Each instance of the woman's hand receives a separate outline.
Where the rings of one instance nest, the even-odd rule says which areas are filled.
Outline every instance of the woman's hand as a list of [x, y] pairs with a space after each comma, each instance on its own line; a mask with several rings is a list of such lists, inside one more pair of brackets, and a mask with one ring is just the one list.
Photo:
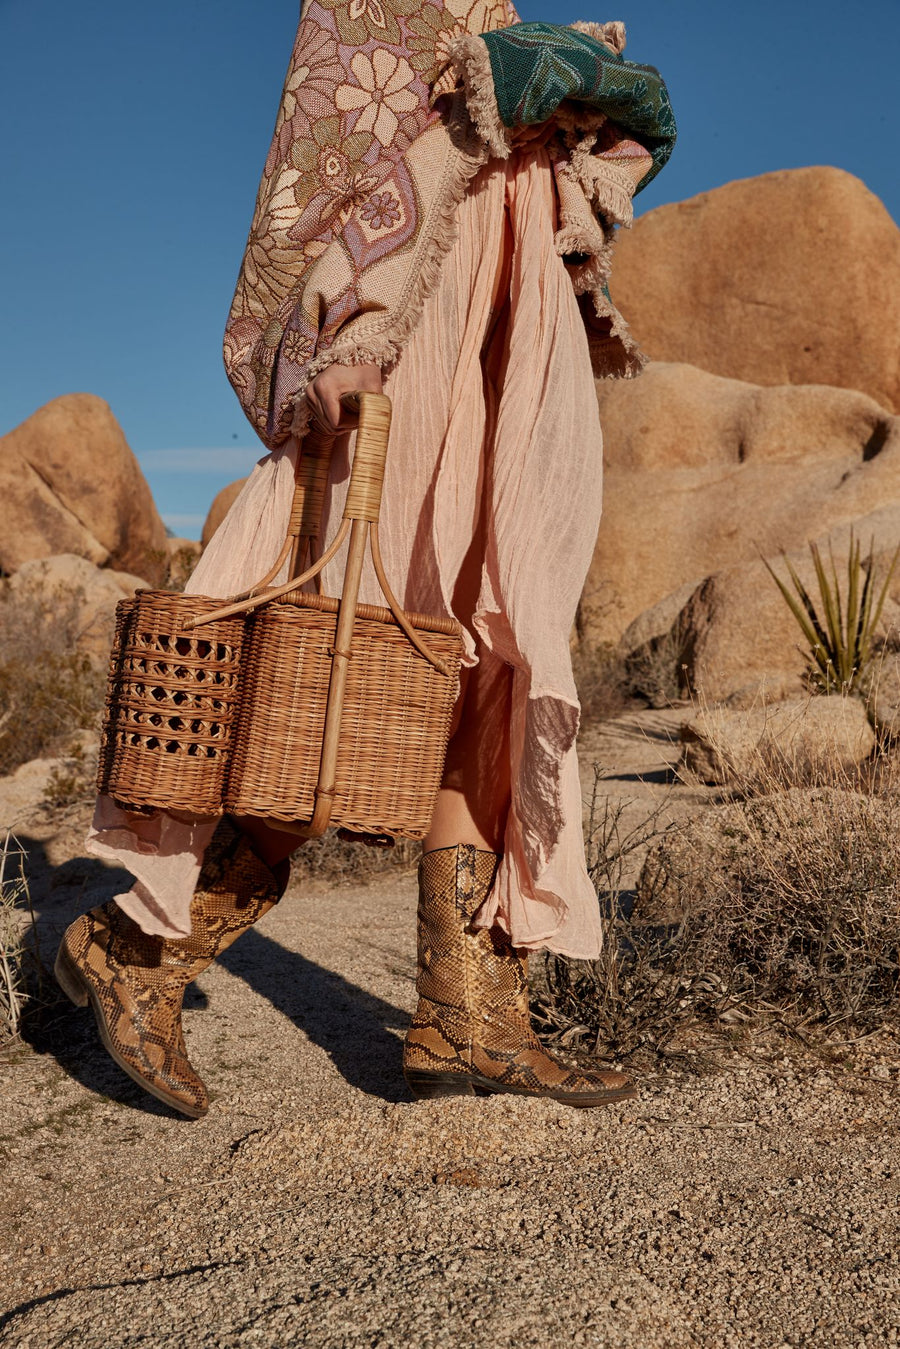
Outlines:
[[316, 376], [306, 390], [306, 398], [314, 421], [321, 429], [332, 432], [354, 429], [357, 420], [354, 414], [347, 412], [341, 405], [340, 400], [343, 394], [361, 392], [383, 393], [382, 369], [377, 364], [366, 364], [349, 366], [333, 364]]

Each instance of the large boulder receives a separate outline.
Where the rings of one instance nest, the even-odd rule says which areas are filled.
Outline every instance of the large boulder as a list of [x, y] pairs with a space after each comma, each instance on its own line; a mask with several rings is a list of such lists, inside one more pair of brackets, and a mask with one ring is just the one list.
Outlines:
[[201, 535], [201, 548], [205, 549], [230, 509], [248, 479], [243, 478], [234, 481], [220, 490], [214, 498], [204, 523]]
[[605, 446], [604, 514], [581, 609], [579, 631], [593, 644], [617, 642], [629, 625], [647, 610], [728, 567], [752, 565], [758, 558], [792, 550], [890, 502], [900, 502], [900, 420], [864, 394], [820, 385], [765, 387], [715, 376], [687, 365], [655, 363], [637, 380], [597, 383]]
[[138, 463], [107, 403], [90, 394], [71, 394], [52, 400], [0, 440], [0, 572], [13, 573], [30, 560], [66, 553], [76, 554], [94, 565], [141, 575], [154, 584], [164, 583], [167, 567], [166, 532]]
[[661, 206], [643, 216], [619, 239], [614, 274], [615, 298], [646, 351], [655, 359], [693, 364], [714, 373], [766, 385], [818, 383], [861, 390], [894, 412], [900, 412], [900, 231], [879, 199], [854, 176], [836, 168], [815, 167], [775, 172], [729, 184], [680, 203]]
[[703, 709], [681, 727], [684, 766], [704, 783], [733, 786], [801, 779], [810, 776], [849, 774], [872, 753], [876, 741], [862, 702], [853, 697], [810, 697], [739, 711], [716, 708]]
[[2, 586], [0, 614], [7, 618], [14, 613], [16, 622], [22, 622], [28, 614], [36, 625], [58, 623], [65, 628], [68, 640], [73, 640], [78, 650], [102, 666], [107, 661], [114, 631], [116, 605], [124, 598], [129, 598], [136, 590], [148, 586], [146, 581], [134, 575], [95, 566], [84, 558], [72, 553], [27, 562]]

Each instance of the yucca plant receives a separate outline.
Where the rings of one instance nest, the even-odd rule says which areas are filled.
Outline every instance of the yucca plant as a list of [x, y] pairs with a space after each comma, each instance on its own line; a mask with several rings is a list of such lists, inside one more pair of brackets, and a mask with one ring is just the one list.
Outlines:
[[819, 591], [818, 609], [786, 554], [781, 554], [793, 589], [777, 575], [767, 559], [762, 560], [789, 607], [807, 642], [810, 682], [815, 691], [825, 694], [853, 692], [865, 679], [872, 656], [874, 636], [900, 555], [900, 545], [895, 552], [880, 587], [876, 585], [873, 538], [867, 557], [863, 558], [859, 541], [851, 530], [847, 569], [846, 596], [842, 594], [833, 548], [829, 542], [828, 568], [816, 543], [809, 544]]

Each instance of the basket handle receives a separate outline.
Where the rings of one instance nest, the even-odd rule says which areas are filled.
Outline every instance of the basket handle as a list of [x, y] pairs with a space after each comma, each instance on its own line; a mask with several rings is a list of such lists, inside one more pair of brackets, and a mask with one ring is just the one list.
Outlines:
[[[274, 565], [262, 580], [224, 605], [186, 621], [185, 627], [195, 628], [207, 623], [249, 611], [289, 594], [317, 576], [338, 552], [356, 520], [377, 529], [391, 421], [391, 402], [387, 395], [360, 392], [342, 395], [341, 402], [347, 411], [358, 413], [357, 440], [342, 522], [329, 547], [309, 568], [277, 587], [268, 585], [290, 556], [295, 563], [300, 557], [300, 539], [318, 535], [328, 476], [330, 457], [338, 433], [326, 433], [315, 427], [304, 436], [295, 477], [295, 486], [287, 539]], [[424, 648], [416, 641], [417, 648], [425, 655]]]
[[[232, 604], [255, 596], [268, 587], [288, 561], [288, 578], [296, 578], [320, 531], [332, 453], [338, 435], [311, 421], [297, 456], [293, 496], [285, 542], [269, 571], [249, 588], [231, 597]], [[341, 397], [341, 405], [348, 411], [360, 415], [360, 393], [348, 393]]]
[[364, 520], [376, 524], [379, 518], [390, 429], [392, 408], [390, 399], [385, 394], [363, 393], [345, 396], [341, 401], [350, 411], [358, 408], [359, 418], [352, 469], [343, 516], [344, 520]]
[[[343, 395], [341, 403], [349, 411], [359, 414], [354, 456], [342, 522], [331, 544], [313, 565], [298, 576], [259, 595], [258, 590], [281, 568], [291, 548], [290, 535], [273, 571], [244, 598], [186, 621], [185, 627], [193, 628], [273, 602], [296, 590], [319, 574], [338, 552], [349, 532], [351, 538], [350, 571], [356, 573], [348, 590], [358, 592], [359, 574], [366, 542], [370, 544], [377, 579], [394, 618], [412, 645], [440, 673], [449, 678], [450, 670], [419, 637], [391, 589], [382, 564], [378, 526], [391, 421], [392, 405], [387, 395], [367, 392]], [[309, 496], [316, 497], [320, 517], [329, 464], [323, 450], [327, 439], [329, 453], [336, 437], [313, 431], [304, 439], [300, 463], [306, 458], [310, 436], [316, 435], [308, 478]], [[299, 539], [311, 516], [306, 492], [298, 505], [298, 492], [296, 487], [291, 521]], [[346, 578], [341, 608], [346, 609], [351, 622], [356, 610], [355, 592], [350, 605]]]

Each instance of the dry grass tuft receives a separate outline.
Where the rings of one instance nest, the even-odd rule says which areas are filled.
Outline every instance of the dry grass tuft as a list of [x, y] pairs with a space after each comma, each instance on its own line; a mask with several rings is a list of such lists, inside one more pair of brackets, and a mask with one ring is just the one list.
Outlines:
[[[792, 783], [788, 760], [757, 766], [745, 792], [661, 833], [655, 818], [623, 840], [619, 813], [594, 799], [588, 843], [589, 866], [605, 914], [606, 944], [599, 961], [581, 962], [548, 956], [535, 991], [535, 1017], [549, 1041], [621, 1058], [643, 1048], [664, 1054], [686, 1034], [702, 1031], [733, 1038], [735, 1027], [774, 1021], [802, 1038], [857, 1038], [882, 1028], [900, 1028], [900, 864], [897, 853], [900, 812], [896, 760], [882, 753], [857, 774], [823, 766]], [[622, 889], [621, 876], [625, 856], [639, 847], [648, 852], [635, 897]]]
[[42, 970], [37, 943], [35, 923], [24, 866], [25, 852], [8, 831], [0, 844], [0, 1047], [19, 1036], [24, 1009], [29, 1000], [28, 975], [34, 971], [40, 986]]
[[715, 1008], [721, 1000], [722, 991], [689, 967], [683, 953], [666, 948], [663, 932], [633, 920], [633, 894], [623, 886], [624, 872], [635, 853], [639, 855], [667, 833], [662, 821], [666, 802], [659, 802], [639, 824], [628, 829], [624, 824], [625, 802], [612, 803], [603, 795], [602, 770], [596, 767], [586, 841], [588, 869], [597, 891], [603, 913], [604, 943], [599, 960], [581, 961], [551, 954], [534, 964], [536, 978], [532, 993], [532, 1012], [544, 1042], [567, 1049], [583, 1050], [606, 1057], [624, 1058], [647, 1046], [661, 1053], [680, 1030], [695, 1017], [689, 1003]]
[[683, 700], [687, 681], [683, 659], [684, 640], [680, 624], [676, 622], [667, 632], [642, 646], [625, 658], [622, 671], [623, 686], [628, 696], [646, 701], [652, 708], [665, 708]]
[[667, 836], [649, 858], [641, 878], [637, 914], [664, 934], [665, 945], [728, 991], [728, 1004], [750, 1014], [756, 1007], [774, 1011], [796, 1027], [866, 1034], [897, 1018], [900, 989], [900, 876], [896, 847], [900, 810], [896, 801], [882, 796], [831, 788], [795, 789], [720, 806]]
[[613, 646], [592, 647], [585, 643], [580, 643], [572, 654], [573, 672], [584, 719], [592, 721], [604, 721], [620, 715], [629, 703], [624, 666]]
[[323, 837], [305, 842], [292, 856], [292, 878], [308, 878], [339, 884], [364, 882], [372, 876], [398, 870], [408, 870], [417, 864], [422, 845], [411, 840], [399, 839], [393, 847], [373, 847], [359, 841], [342, 838], [337, 830], [331, 830]]
[[104, 703], [106, 676], [77, 646], [82, 634], [82, 594], [74, 590], [50, 596], [38, 586], [20, 589], [0, 599], [0, 775], [8, 774], [27, 761], [56, 754], [74, 730], [96, 726]]

